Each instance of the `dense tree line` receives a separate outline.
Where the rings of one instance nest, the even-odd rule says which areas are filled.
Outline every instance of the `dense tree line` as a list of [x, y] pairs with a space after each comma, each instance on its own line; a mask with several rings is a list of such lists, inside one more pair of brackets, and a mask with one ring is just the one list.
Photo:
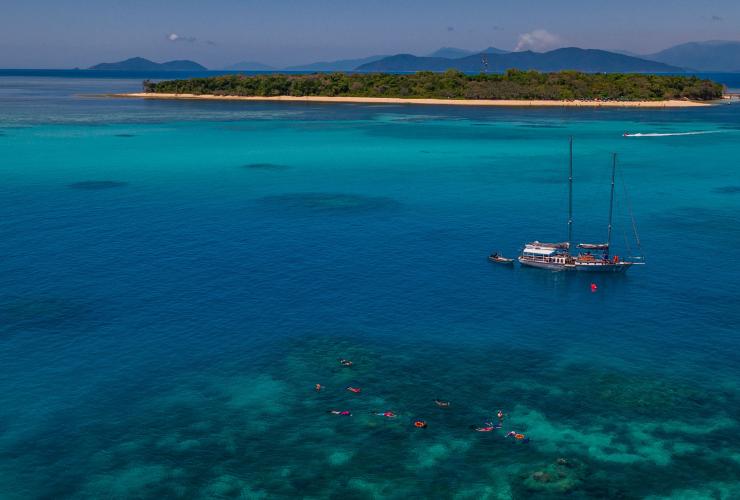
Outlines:
[[157, 82], [144, 82], [144, 92], [203, 94], [230, 96], [328, 96], [468, 99], [490, 99], [601, 100], [620, 101], [677, 99], [707, 100], [720, 98], [723, 93], [723, 85], [692, 76], [655, 75], [651, 74], [587, 73], [572, 71], [546, 73], [511, 69], [502, 74], [466, 74], [452, 69], [443, 73], [423, 72], [411, 74], [363, 73], [268, 74], [250, 76], [244, 75], [229, 75]]

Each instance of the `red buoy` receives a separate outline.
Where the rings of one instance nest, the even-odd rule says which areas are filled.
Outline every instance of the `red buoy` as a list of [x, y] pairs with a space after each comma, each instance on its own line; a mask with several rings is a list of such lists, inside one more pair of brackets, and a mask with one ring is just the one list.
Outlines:
[[591, 282], [590, 289], [592, 293], [596, 292], [598, 288], [596, 284]]

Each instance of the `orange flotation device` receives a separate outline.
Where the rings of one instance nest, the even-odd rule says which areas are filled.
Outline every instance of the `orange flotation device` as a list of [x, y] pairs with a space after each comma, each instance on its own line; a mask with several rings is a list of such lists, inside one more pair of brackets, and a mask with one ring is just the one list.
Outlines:
[[425, 421], [421, 420], [418, 420], [414, 422], [414, 426], [417, 428], [425, 428], [427, 427], [427, 423]]
[[518, 433], [514, 435], [515, 439], [516, 439], [520, 440], [525, 438], [526, 437], [522, 434]]

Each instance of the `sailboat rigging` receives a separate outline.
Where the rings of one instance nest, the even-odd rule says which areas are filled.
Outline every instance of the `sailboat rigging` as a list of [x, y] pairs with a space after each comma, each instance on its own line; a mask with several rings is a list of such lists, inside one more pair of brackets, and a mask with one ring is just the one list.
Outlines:
[[[615, 152], [612, 156], [612, 164], [607, 238], [605, 243], [579, 243], [576, 248], [583, 250], [574, 255], [570, 252], [573, 245], [573, 142], [571, 137], [569, 143], [569, 166], [568, 237], [567, 242], [553, 243], [544, 243], [537, 241], [526, 243], [518, 259], [521, 265], [525, 266], [559, 271], [564, 270], [595, 272], [623, 273], [633, 265], [644, 263], [631, 260], [621, 260], [618, 255], [610, 256], [613, 224], [613, 212], [617, 163], [617, 156]], [[633, 217], [632, 224], [636, 234], [636, 227]]]

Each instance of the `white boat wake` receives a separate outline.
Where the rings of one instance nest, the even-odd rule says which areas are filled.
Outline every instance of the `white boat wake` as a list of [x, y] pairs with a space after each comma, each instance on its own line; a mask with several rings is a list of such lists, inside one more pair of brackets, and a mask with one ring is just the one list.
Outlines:
[[622, 135], [625, 137], [658, 137], [677, 136], [681, 136], [698, 135], [718, 133], [723, 132], [718, 130], [712, 131], [694, 131], [688, 132], [666, 133], [626, 133]]

